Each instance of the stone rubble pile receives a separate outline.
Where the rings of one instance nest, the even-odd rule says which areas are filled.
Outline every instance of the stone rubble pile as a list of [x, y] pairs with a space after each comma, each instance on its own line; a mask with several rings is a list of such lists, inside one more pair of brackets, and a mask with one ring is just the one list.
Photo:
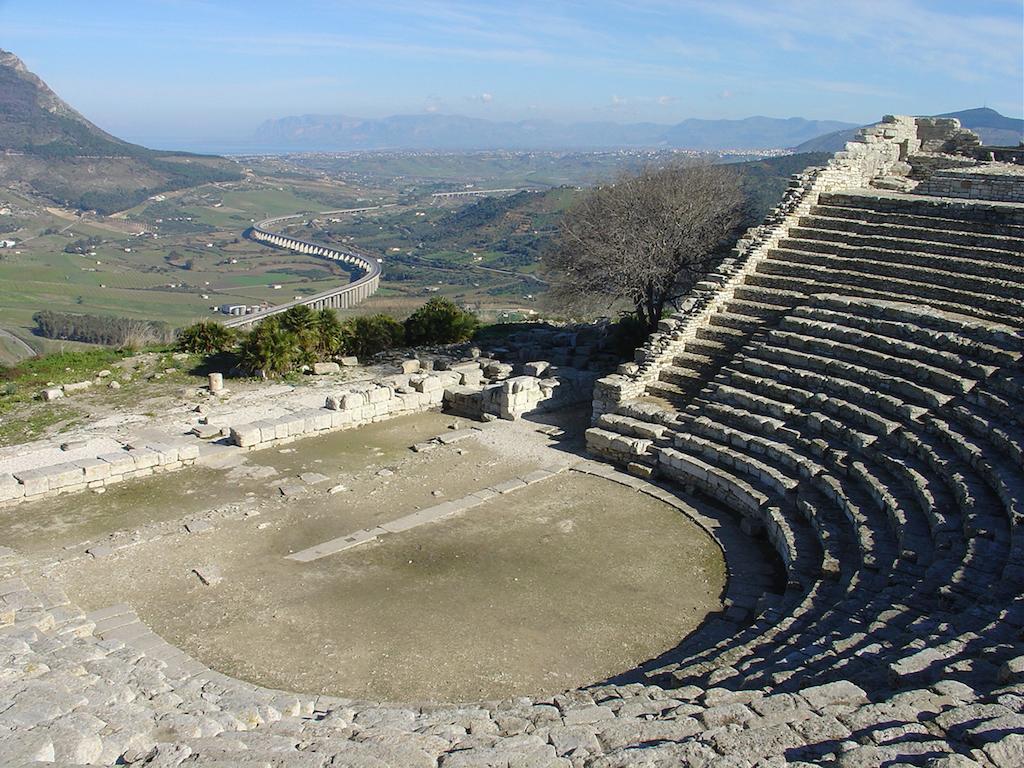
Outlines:
[[491, 356], [516, 364], [529, 364], [533, 361], [544, 361], [556, 367], [603, 372], [611, 370], [617, 362], [617, 356], [610, 350], [609, 325], [603, 324], [553, 326], [546, 324], [537, 324], [506, 336], [498, 343], [489, 347], [487, 351]]

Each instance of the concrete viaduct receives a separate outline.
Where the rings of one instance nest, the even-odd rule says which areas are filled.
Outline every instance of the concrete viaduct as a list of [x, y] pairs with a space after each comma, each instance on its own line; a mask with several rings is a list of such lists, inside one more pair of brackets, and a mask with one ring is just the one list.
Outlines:
[[[296, 305], [306, 305], [316, 309], [330, 308], [343, 309], [353, 306], [374, 293], [378, 288], [382, 271], [380, 259], [351, 251], [298, 239], [271, 230], [282, 221], [299, 218], [302, 214], [263, 219], [247, 231], [247, 236], [258, 242], [302, 253], [353, 265], [364, 273], [360, 277], [343, 285], [303, 298], [284, 303], [256, 312], [233, 317], [224, 323], [227, 327], [240, 328], [250, 327], [265, 318], [282, 312]], [[360, 212], [379, 209], [382, 205], [371, 207], [324, 212], [320, 215]]]

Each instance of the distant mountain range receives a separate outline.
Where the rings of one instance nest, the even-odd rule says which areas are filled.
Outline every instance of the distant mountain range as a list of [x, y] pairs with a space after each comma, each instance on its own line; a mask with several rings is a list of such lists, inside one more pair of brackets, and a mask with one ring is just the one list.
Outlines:
[[[943, 114], [935, 116], [959, 119], [963, 127], [971, 130], [978, 134], [984, 144], [992, 146], [1017, 146], [1024, 138], [1024, 119], [1019, 119], [1007, 117], [990, 108], [977, 108]], [[859, 128], [838, 131], [811, 139], [795, 147], [795, 152], [834, 152], [842, 150], [847, 142], [852, 140]]]
[[0, 50], [0, 185], [16, 187], [64, 205], [108, 213], [134, 206], [153, 194], [212, 181], [221, 181], [240, 178], [236, 164], [222, 158], [152, 150], [123, 141], [103, 131], [63, 101], [14, 54]]
[[378, 119], [368, 119], [338, 115], [309, 115], [288, 117], [267, 121], [260, 126], [254, 138], [257, 143], [298, 151], [399, 150], [496, 150], [605, 149], [631, 147], [707, 150], [788, 148], [821, 135], [856, 127], [849, 122], [809, 120], [797, 117], [785, 119], [754, 117], [738, 120], [713, 120], [689, 119], [675, 125], [661, 125], [652, 123], [620, 124], [609, 122], [585, 122], [566, 124], [550, 121], [500, 122], [454, 115], [400, 115]]

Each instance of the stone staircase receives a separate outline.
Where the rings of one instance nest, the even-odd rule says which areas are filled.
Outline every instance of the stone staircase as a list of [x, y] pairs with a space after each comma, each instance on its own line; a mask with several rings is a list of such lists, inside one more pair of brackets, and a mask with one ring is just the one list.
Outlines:
[[969, 205], [919, 196], [875, 193], [832, 193], [823, 195], [768, 255], [722, 310], [711, 315], [708, 322], [647, 388], [647, 394], [671, 403], [685, 402], [707, 382], [711, 374], [761, 328], [770, 327], [784, 314], [817, 293], [834, 293], [840, 285], [844, 294], [866, 298], [922, 301], [940, 310], [994, 320], [1024, 321], [1024, 303], [1019, 290], [1024, 281], [1024, 217], [1020, 206], [995, 203]]

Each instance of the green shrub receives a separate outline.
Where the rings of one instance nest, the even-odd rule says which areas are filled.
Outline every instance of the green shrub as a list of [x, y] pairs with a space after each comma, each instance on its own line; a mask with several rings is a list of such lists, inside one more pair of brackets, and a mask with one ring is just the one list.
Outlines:
[[402, 324], [389, 315], [383, 314], [350, 318], [341, 324], [341, 337], [340, 350], [346, 354], [355, 355], [362, 359], [394, 347], [402, 345], [405, 335], [405, 330]]
[[182, 351], [197, 354], [213, 354], [227, 351], [233, 346], [236, 340], [236, 335], [234, 331], [220, 323], [208, 320], [195, 323], [180, 330], [177, 340], [177, 348]]
[[331, 331], [329, 318], [337, 318], [332, 310], [328, 309], [317, 311], [306, 305], [299, 304], [288, 309], [279, 316], [281, 327], [294, 336], [298, 349], [296, 365], [310, 365], [336, 353], [338, 344], [332, 344], [330, 337]]
[[406, 343], [412, 346], [428, 344], [449, 344], [469, 339], [479, 326], [479, 320], [475, 315], [461, 308], [449, 299], [442, 297], [436, 297], [431, 299], [406, 319], [404, 326]]

